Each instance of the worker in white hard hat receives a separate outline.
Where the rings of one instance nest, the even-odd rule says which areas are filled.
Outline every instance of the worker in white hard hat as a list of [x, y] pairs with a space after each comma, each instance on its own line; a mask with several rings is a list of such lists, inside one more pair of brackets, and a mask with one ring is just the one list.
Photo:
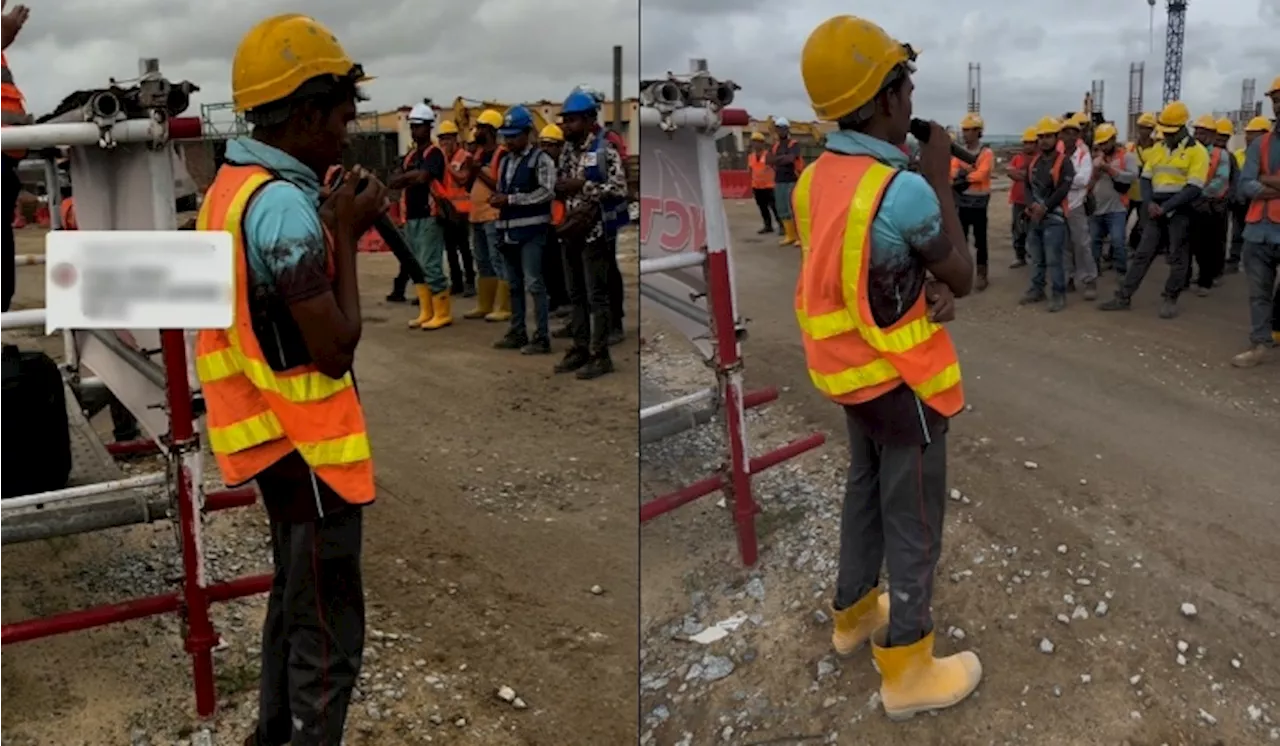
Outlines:
[[447, 162], [443, 151], [431, 141], [435, 117], [434, 109], [424, 101], [412, 106], [408, 116], [413, 145], [404, 157], [400, 173], [390, 180], [388, 187], [402, 191], [401, 204], [405, 221], [406, 238], [423, 273], [425, 283], [415, 287], [419, 302], [419, 316], [409, 321], [409, 327], [431, 331], [452, 324], [450, 285], [445, 270], [445, 242], [443, 220], [452, 210], [444, 191]]
[[1276, 76], [1266, 93], [1270, 99], [1275, 117], [1269, 130], [1260, 134], [1248, 147], [1239, 185], [1240, 193], [1250, 201], [1245, 217], [1243, 260], [1244, 273], [1248, 279], [1250, 316], [1249, 349], [1235, 356], [1231, 362], [1238, 367], [1253, 367], [1275, 355], [1275, 347], [1280, 341], [1276, 336], [1280, 329], [1280, 288], [1277, 284], [1277, 270], [1280, 265], [1280, 76]]
[[774, 172], [774, 188], [776, 213], [782, 226], [783, 234], [779, 241], [779, 245], [784, 246], [795, 245], [798, 240], [792, 206], [792, 195], [804, 164], [799, 143], [791, 138], [790, 123], [785, 117], [774, 118], [774, 127], [778, 137], [767, 153], [765, 162]]

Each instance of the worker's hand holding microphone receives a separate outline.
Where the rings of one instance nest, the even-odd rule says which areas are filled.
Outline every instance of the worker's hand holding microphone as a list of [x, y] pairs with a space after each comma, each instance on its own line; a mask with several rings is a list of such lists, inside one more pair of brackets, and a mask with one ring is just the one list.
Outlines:
[[389, 205], [387, 187], [372, 173], [359, 166], [355, 166], [344, 174], [341, 184], [330, 194], [323, 209], [327, 208], [332, 216], [335, 230], [351, 231], [351, 235], [358, 237], [368, 230]]
[[932, 184], [946, 183], [950, 186], [951, 146], [951, 139], [944, 127], [936, 122], [929, 121], [929, 133], [927, 138], [916, 137], [919, 142], [919, 173]]

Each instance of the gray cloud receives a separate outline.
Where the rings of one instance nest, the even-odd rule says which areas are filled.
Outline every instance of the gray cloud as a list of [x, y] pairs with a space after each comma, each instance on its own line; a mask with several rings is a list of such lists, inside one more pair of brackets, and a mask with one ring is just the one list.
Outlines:
[[[994, 0], [956, 4], [934, 0], [880, 6], [872, 18], [891, 34], [921, 49], [914, 102], [917, 114], [955, 124], [966, 109], [968, 62], [982, 65], [982, 111], [990, 133], [1015, 134], [1041, 116], [1079, 108], [1094, 79], [1105, 80], [1104, 114], [1122, 120], [1127, 106], [1130, 62], [1145, 63], [1145, 108], [1157, 108], [1162, 94], [1166, 3], [1156, 4], [1153, 51], [1148, 6], [1137, 0], [1074, 0], [1068, 3], [1016, 3]], [[857, 11], [836, 0], [794, 0], [780, 5], [722, 0], [643, 0], [641, 67], [646, 76], [672, 70], [683, 72], [690, 57], [707, 58], [712, 72], [741, 84], [738, 101], [757, 118], [773, 114], [801, 120], [813, 119], [799, 73], [799, 53], [810, 30], [829, 16]], [[1280, 68], [1280, 0], [1202, 0], [1189, 4], [1181, 95], [1195, 114], [1239, 108], [1243, 78], [1257, 79], [1259, 96]]]
[[573, 86], [584, 83], [612, 91], [612, 45], [624, 46], [624, 89], [632, 96], [637, 84], [639, 23], [636, 0], [600, 0], [586, 5], [565, 0], [530, 3], [513, 0], [481, 0], [463, 3], [432, 3], [409, 0], [293, 0], [221, 0], [215, 3], [192, 0], [59, 0], [56, 4], [29, 1], [33, 16], [6, 56], [34, 114], [45, 113], [72, 90], [104, 86], [109, 76], [125, 79], [135, 74], [138, 57], [157, 57], [168, 78], [190, 80], [203, 88], [195, 103], [230, 101], [230, 63], [240, 38], [258, 19], [303, 8], [333, 30], [352, 57], [378, 78], [366, 88], [372, 99], [366, 108], [390, 109], [428, 97], [445, 104], [457, 96], [511, 102], [563, 98]]

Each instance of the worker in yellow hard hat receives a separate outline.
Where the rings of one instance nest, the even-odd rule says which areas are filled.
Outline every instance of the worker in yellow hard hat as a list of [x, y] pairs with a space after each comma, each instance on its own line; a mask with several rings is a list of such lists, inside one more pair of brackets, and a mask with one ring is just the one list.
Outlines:
[[[1140, 175], [1144, 167], [1148, 152], [1155, 144], [1154, 135], [1157, 124], [1155, 113], [1143, 112], [1136, 118], [1136, 137], [1134, 142], [1129, 144], [1129, 149], [1136, 156]], [[1128, 193], [1129, 203], [1128, 213], [1131, 217], [1136, 211], [1139, 217], [1133, 221], [1133, 227], [1129, 232], [1127, 245], [1129, 257], [1133, 256], [1141, 240], [1144, 209], [1140, 177], [1131, 185]]]
[[[950, 173], [950, 140], [943, 126], [930, 122], [927, 139], [920, 143], [919, 173], [909, 171], [906, 144], [911, 121], [915, 51], [867, 19], [844, 15], [825, 20], [809, 35], [801, 54], [801, 74], [815, 114], [839, 129], [827, 136], [823, 154], [800, 174], [792, 199], [802, 257], [794, 303], [809, 375], [816, 388], [843, 408], [850, 438], [850, 464], [844, 502], [831, 640], [837, 653], [849, 654], [869, 641], [881, 678], [881, 703], [891, 718], [954, 706], [975, 691], [983, 672], [972, 651], [940, 658], [934, 656], [935, 629], [930, 607], [944, 523], [947, 421], [965, 407], [957, 352], [943, 323], [954, 318], [954, 299], [972, 292], [974, 267], [957, 215]], [[893, 599], [879, 589], [881, 563], [888, 563]]]
[[1243, 249], [1243, 231], [1250, 200], [1242, 195], [1240, 188], [1241, 181], [1240, 176], [1243, 172], [1248, 146], [1271, 129], [1271, 122], [1266, 117], [1258, 116], [1248, 121], [1244, 127], [1245, 144], [1232, 152], [1237, 168], [1237, 173], [1230, 203], [1230, 247], [1225, 272], [1231, 274], [1239, 272]]
[[1084, 300], [1094, 300], [1097, 296], [1096, 286], [1099, 268], [1094, 260], [1091, 245], [1087, 203], [1091, 203], [1090, 186], [1093, 182], [1092, 152], [1087, 144], [1086, 135], [1090, 126], [1089, 117], [1081, 111], [1063, 120], [1059, 136], [1063, 152], [1071, 163], [1074, 171], [1072, 186], [1068, 195], [1067, 228], [1067, 242], [1063, 257], [1069, 293], [1077, 289], [1077, 280]]
[[1026, 266], [1026, 254], [1027, 222], [1025, 218], [1025, 211], [1028, 203], [1027, 188], [1027, 169], [1038, 149], [1038, 136], [1033, 125], [1025, 130], [1021, 140], [1022, 150], [1013, 155], [1006, 167], [1006, 174], [1012, 182], [1008, 199], [1012, 212], [1011, 232], [1015, 259], [1010, 268], [1020, 268]]
[[226, 485], [256, 481], [268, 515], [275, 569], [264, 623], [258, 724], [249, 744], [312, 744], [341, 742], [349, 702], [361, 667], [365, 617], [360, 568], [362, 508], [376, 498], [370, 445], [351, 369], [362, 327], [356, 266], [356, 242], [386, 208], [387, 190], [371, 173], [353, 167], [320, 208], [320, 175], [340, 161], [365, 77], [329, 29], [311, 17], [286, 13], [258, 23], [244, 36], [232, 59], [231, 84], [234, 106], [253, 126], [252, 135], [227, 142], [226, 157], [204, 199], [197, 223], [198, 230], [227, 231], [235, 243], [235, 310], [232, 328], [198, 332], [195, 363], [205, 404], [210, 445]]
[[1159, 316], [1164, 319], [1173, 319], [1178, 313], [1177, 301], [1187, 282], [1190, 261], [1189, 232], [1191, 205], [1202, 193], [1209, 180], [1209, 152], [1189, 133], [1190, 113], [1185, 103], [1175, 100], [1164, 107], [1157, 118], [1159, 141], [1150, 152], [1142, 174], [1142, 186], [1146, 213], [1142, 241], [1130, 263], [1124, 280], [1114, 297], [1098, 307], [1105, 311], [1129, 310], [1132, 297], [1141, 284], [1159, 249], [1166, 246], [1170, 268], [1163, 292]]
[[[1067, 198], [1075, 176], [1071, 158], [1062, 151], [1060, 138], [1062, 123], [1054, 117], [1047, 116], [1040, 119], [1035, 126], [1037, 150], [1026, 168], [1027, 206], [1024, 212], [1028, 233], [1027, 245], [1032, 267], [1027, 290], [1018, 302], [1022, 305], [1034, 304], [1049, 300], [1048, 312], [1059, 312], [1065, 308], [1067, 287], [1064, 255], [1067, 251]], [[1051, 292], [1046, 296], [1046, 280]]]
[[[756, 232], [761, 235], [773, 233], [773, 219], [778, 216], [774, 195], [775, 185], [774, 168], [768, 163], [769, 145], [766, 135], [761, 132], [753, 132], [750, 137], [750, 146], [747, 162], [751, 183], [752, 192], [763, 222], [762, 228]], [[779, 218], [780, 228], [782, 224]]]
[[472, 208], [470, 215], [472, 235], [472, 249], [477, 275], [477, 306], [465, 313], [464, 318], [500, 322], [510, 321], [511, 316], [510, 286], [505, 279], [505, 265], [500, 252], [497, 226], [498, 209], [489, 204], [489, 199], [497, 188], [498, 168], [502, 156], [506, 151], [498, 142], [497, 131], [503, 124], [503, 115], [494, 109], [486, 109], [477, 117], [474, 132], [475, 149], [467, 163], [470, 175], [468, 183]]
[[[543, 271], [548, 297], [549, 311], [553, 317], [568, 316], [572, 311], [565, 281], [563, 254], [555, 229], [549, 232], [543, 260]], [[540, 130], [538, 145], [558, 165], [564, 148], [565, 138], [562, 128], [554, 123], [549, 123]], [[553, 228], [562, 224], [565, 216], [565, 202], [559, 198], [552, 201], [552, 211], [551, 220]], [[568, 326], [551, 332], [551, 338], [572, 338], [572, 329]]]
[[[1108, 121], [1097, 126], [1094, 133], [1092, 172], [1090, 191], [1093, 201], [1092, 214], [1088, 216], [1093, 258], [1100, 270], [1112, 267], [1122, 277], [1127, 269], [1127, 244], [1125, 231], [1127, 218], [1127, 193], [1130, 185], [1138, 179], [1139, 171], [1137, 156], [1118, 145], [1118, 129]], [[1108, 244], [1105, 253], [1103, 247], [1104, 241]]]
[[975, 289], [980, 292], [986, 289], [989, 283], [988, 260], [988, 208], [990, 200], [992, 171], [994, 166], [994, 152], [981, 142], [985, 125], [982, 117], [975, 112], [969, 112], [961, 120], [961, 146], [974, 156], [975, 162], [971, 165], [953, 156], [950, 162], [951, 177], [955, 186], [957, 207], [962, 227], [967, 241], [971, 231], [975, 250], [976, 272]]
[[[1213, 115], [1205, 114], [1195, 120], [1193, 130], [1195, 138], [1209, 152], [1208, 179], [1200, 195], [1191, 204], [1188, 238], [1195, 272], [1188, 272], [1187, 283], [1200, 298], [1207, 296], [1215, 283], [1219, 282], [1225, 265], [1228, 224], [1228, 202], [1235, 173], [1234, 159], [1226, 148], [1218, 146], [1220, 123]], [[1232, 128], [1228, 120], [1226, 128], [1229, 135]]]
[[443, 229], [445, 250], [449, 268], [450, 290], [451, 295], [469, 298], [476, 296], [476, 274], [470, 248], [470, 231], [469, 160], [466, 150], [460, 144], [460, 131], [457, 123], [451, 120], [441, 121], [436, 129], [436, 141], [444, 156], [447, 165], [439, 196], [450, 205], [452, 209], [442, 209], [439, 218]]
[[1260, 132], [1262, 122], [1250, 122], [1246, 129], [1258, 132], [1248, 147], [1238, 186], [1239, 194], [1250, 202], [1244, 216], [1243, 243], [1243, 267], [1249, 286], [1250, 320], [1249, 349], [1232, 358], [1232, 364], [1238, 367], [1250, 367], [1260, 364], [1275, 354], [1274, 348], [1280, 341], [1280, 289], [1277, 285], [1277, 269], [1280, 264], [1280, 123], [1280, 76], [1276, 76], [1266, 92], [1276, 116], [1268, 131]]

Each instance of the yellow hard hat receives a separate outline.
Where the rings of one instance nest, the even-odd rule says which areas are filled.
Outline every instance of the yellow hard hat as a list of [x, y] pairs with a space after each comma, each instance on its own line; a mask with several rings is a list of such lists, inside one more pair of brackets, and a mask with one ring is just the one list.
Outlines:
[[1054, 117], [1047, 116], [1040, 119], [1035, 126], [1035, 130], [1037, 137], [1049, 135], [1056, 135], [1062, 130], [1062, 123]]
[[961, 119], [961, 129], [984, 129], [984, 122], [981, 116], [977, 113], [969, 112]]
[[1083, 130], [1085, 126], [1089, 123], [1089, 118], [1083, 113], [1078, 112], [1068, 118], [1060, 124], [1061, 129], [1066, 129], [1070, 128], [1079, 130]]
[[1184, 102], [1174, 101], [1166, 105], [1157, 117], [1157, 126], [1166, 132], [1170, 132], [1186, 125], [1190, 119], [1189, 109]]
[[1110, 123], [1103, 123], [1098, 126], [1094, 135], [1094, 144], [1102, 144], [1114, 140], [1118, 134], [1116, 127]]
[[856, 111], [874, 98], [884, 87], [887, 77], [899, 66], [912, 63], [917, 55], [912, 48], [893, 39], [879, 26], [867, 20], [850, 15], [841, 15], [826, 20], [809, 35], [801, 53], [801, 72], [805, 87], [816, 115], [822, 121], [836, 121]]
[[540, 140], [559, 142], [564, 142], [564, 134], [562, 128], [552, 122], [543, 127], [540, 133]]
[[1280, 76], [1273, 79], [1268, 90], [1266, 91], [1265, 95], [1269, 96], [1280, 92]]
[[1138, 127], [1146, 127], [1154, 129], [1158, 126], [1158, 123], [1155, 115], [1150, 112], [1143, 112], [1137, 119], [1136, 123]]
[[459, 129], [455, 121], [447, 120], [440, 123], [437, 130], [437, 136], [458, 135], [459, 133]]
[[1035, 142], [1038, 138], [1038, 134], [1036, 125], [1026, 129], [1022, 137], [1022, 143]]
[[1228, 136], [1228, 137], [1234, 134], [1234, 125], [1231, 120], [1225, 117], [1217, 119], [1216, 126], [1216, 130], [1218, 134]]
[[332, 32], [313, 18], [300, 14], [284, 14], [269, 18], [257, 24], [243, 37], [234, 55], [232, 74], [232, 93], [234, 110], [241, 113], [287, 98], [306, 82], [314, 78], [327, 75], [339, 77], [355, 76], [357, 81], [369, 80], [347, 54]]
[[503, 126], [503, 115], [494, 109], [485, 109], [477, 118], [477, 124], [484, 125], [497, 129]]
[[750, 137], [751, 140], [757, 142], [763, 142], [767, 140], [764, 134], [760, 132], [753, 132]]
[[1197, 118], [1194, 123], [1194, 128], [1199, 129], [1217, 130], [1217, 120], [1210, 114], [1204, 114]]
[[1269, 132], [1272, 128], [1272, 123], [1266, 117], [1258, 116], [1251, 119], [1245, 126], [1245, 132]]

